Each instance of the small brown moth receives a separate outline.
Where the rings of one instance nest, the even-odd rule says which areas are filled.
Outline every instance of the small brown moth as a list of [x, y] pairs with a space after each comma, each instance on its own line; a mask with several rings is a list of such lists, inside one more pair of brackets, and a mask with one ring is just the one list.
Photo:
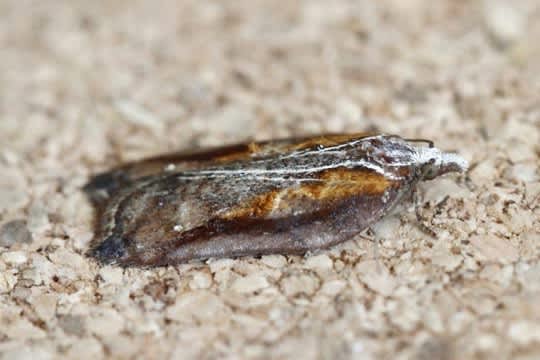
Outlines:
[[128, 164], [96, 176], [84, 188], [97, 209], [97, 231], [91, 254], [102, 262], [125, 265], [154, 266], [180, 263], [195, 259], [278, 253], [285, 254], [300, 254], [343, 242], [364, 230], [387, 213], [405, 196], [410, 195], [419, 181], [428, 180], [449, 172], [461, 172], [467, 168], [467, 162], [458, 155], [437, 150], [428, 140], [429, 147], [417, 145], [415, 140], [407, 140], [391, 135], [346, 134], [233, 145], [189, 154], [181, 153], [152, 158]]

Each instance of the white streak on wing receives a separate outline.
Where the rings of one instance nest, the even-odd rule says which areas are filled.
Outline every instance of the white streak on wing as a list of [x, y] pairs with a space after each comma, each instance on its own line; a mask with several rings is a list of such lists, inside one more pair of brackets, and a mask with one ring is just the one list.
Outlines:
[[252, 169], [248, 168], [238, 169], [206, 170], [199, 170], [194, 172], [195, 174], [206, 175], [218, 175], [222, 174], [226, 175], [230, 175], [234, 174], [239, 175], [256, 174], [254, 175], [263, 174], [293, 174], [312, 173], [340, 167], [344, 167], [349, 168], [359, 166], [367, 167], [376, 171], [382, 171], [381, 167], [375, 164], [361, 160], [357, 161], [346, 160], [346, 161], [319, 166], [307, 166], [292, 168], [266, 169]]
[[374, 139], [381, 138], [385, 137], [385, 135], [374, 135], [376, 136], [371, 136], [360, 138], [360, 139], [320, 149], [312, 150], [298, 150], [286, 155], [280, 158], [284, 159], [292, 157], [298, 157], [311, 155], [330, 154], [340, 154], [344, 152], [339, 149], [353, 147], [360, 143]]
[[376, 163], [363, 160], [355, 161], [348, 160], [341, 162], [335, 163], [328, 165], [312, 167], [287, 168], [277, 169], [251, 169], [247, 168], [239, 169], [224, 169], [208, 170], [186, 171], [178, 174], [177, 179], [205, 179], [213, 177], [239, 177], [259, 180], [276, 181], [302, 181], [306, 180], [313, 181], [313, 179], [293, 178], [287, 178], [278, 175], [308, 174], [341, 167], [349, 168], [358, 167], [362, 167], [370, 169], [394, 180], [395, 176], [386, 172], [382, 166]]
[[280, 156], [279, 158], [281, 159], [294, 158], [298, 158], [313, 155], [317, 156], [318, 155], [342, 155], [346, 153], [345, 151], [341, 150], [336, 150], [328, 148], [327, 149], [311, 150], [305, 150], [295, 151], [289, 154]]
[[[264, 176], [259, 176], [249, 175], [247, 176], [242, 176], [243, 181], [244, 180], [272, 181], [279, 182], [319, 182], [323, 180], [313, 178], [290, 178], [282, 177], [274, 176], [276, 177]], [[176, 176], [177, 179], [184, 180], [202, 180], [216, 178], [220, 178], [235, 177], [242, 174], [230, 173], [232, 174], [221, 174], [216, 176], [212, 175], [195, 175], [193, 176], [180, 174]]]
[[[373, 159], [368, 160], [362, 159], [353, 160], [349, 159], [325, 165], [315, 166], [308, 166], [287, 167], [275, 169], [242, 168], [238, 169], [217, 169], [185, 171], [176, 174], [176, 179], [188, 180], [231, 177], [263, 181], [288, 182], [316, 182], [318, 179], [310, 178], [291, 178], [290, 175], [309, 174], [342, 167], [349, 168], [363, 167], [374, 171], [392, 180], [398, 180], [402, 178], [384, 169], [390, 167], [409, 166], [417, 161], [412, 155], [407, 161], [396, 163], [381, 163]], [[347, 153], [341, 149], [349, 148], [370, 140], [385, 138], [385, 135], [376, 135], [374, 136], [364, 137], [357, 140], [320, 149], [310, 150], [300, 150], [280, 156], [279, 159], [296, 158], [311, 156], [320, 156], [332, 154], [338, 155]], [[388, 137], [387, 141], [392, 142], [396, 141], [401, 143], [400, 139], [395, 139]], [[254, 163], [264, 163], [266, 159], [254, 160]], [[396, 157], [403, 156], [403, 152], [400, 150]], [[415, 149], [411, 147], [411, 152], [414, 153]]]

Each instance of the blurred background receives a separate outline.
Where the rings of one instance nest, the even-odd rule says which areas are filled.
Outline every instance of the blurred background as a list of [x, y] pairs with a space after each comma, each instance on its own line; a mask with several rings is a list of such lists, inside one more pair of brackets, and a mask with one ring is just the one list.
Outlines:
[[[0, 352], [8, 358], [72, 356], [131, 358], [138, 355], [189, 358], [263, 358], [270, 356], [316, 358], [427, 358], [508, 357], [539, 352], [538, 304], [540, 300], [539, 230], [540, 78], [540, 2], [536, 0], [398, 0], [362, 1], [344, 0], [126, 1], [0, 0], [0, 285]], [[410, 230], [405, 237], [399, 219], [384, 226], [386, 236], [398, 242], [383, 247], [375, 265], [370, 242], [355, 244], [308, 259], [280, 256], [184, 266], [153, 271], [100, 268], [83, 255], [93, 234], [89, 213], [79, 214], [85, 200], [79, 190], [91, 174], [119, 163], [169, 151], [288, 136], [372, 130], [434, 140], [439, 148], [457, 151], [474, 165], [466, 185], [443, 179], [425, 199], [428, 207], [440, 202], [442, 193], [455, 198], [427, 211], [451, 224], [436, 242]]]
[[0, 142], [4, 149], [33, 156], [40, 153], [74, 164], [82, 159], [99, 164], [114, 155], [125, 159], [180, 148], [243, 140], [325, 132], [348, 132], [372, 128], [408, 136], [469, 138], [478, 135], [493, 137], [505, 122], [505, 108], [516, 103], [525, 108], [538, 105], [540, 66], [540, 4], [536, 1], [424, 1], [420, 0], [354, 1], [181, 1], [0, 1]]

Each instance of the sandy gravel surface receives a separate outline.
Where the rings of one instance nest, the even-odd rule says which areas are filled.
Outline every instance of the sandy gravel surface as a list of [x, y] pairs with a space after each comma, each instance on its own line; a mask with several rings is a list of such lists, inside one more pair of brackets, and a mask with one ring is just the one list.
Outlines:
[[[540, 47], [540, 5], [538, 1], [430, 1], [426, 0], [346, 1], [24, 1], [0, 1], [0, 321], [0, 359], [99, 358], [258, 359], [275, 358], [336, 359], [540, 358]], [[373, 229], [380, 246], [362, 236], [332, 249], [303, 257], [275, 255], [260, 258], [222, 259], [149, 270], [100, 266], [84, 255], [93, 234], [91, 208], [79, 189], [91, 174], [122, 162], [168, 151], [246, 140], [365, 129], [431, 139], [441, 148], [458, 152], [473, 164], [469, 173], [422, 184], [422, 214], [436, 239], [420, 231], [409, 208], [386, 218]]]

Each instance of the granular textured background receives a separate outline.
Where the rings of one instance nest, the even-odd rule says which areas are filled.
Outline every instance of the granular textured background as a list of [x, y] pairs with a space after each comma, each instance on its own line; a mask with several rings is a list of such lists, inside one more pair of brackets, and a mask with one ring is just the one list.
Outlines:
[[[275, 358], [336, 359], [411, 358], [415, 359], [492, 358], [534, 359], [540, 357], [540, 128], [540, 5], [538, 1], [400, 0], [372, 1], [121, 1], [0, 1], [0, 325], [0, 359], [99, 358], [258, 359]], [[84, 255], [92, 236], [92, 209], [79, 189], [90, 175], [124, 161], [169, 151], [248, 140], [332, 132], [350, 132], [369, 129], [432, 140], [442, 149], [457, 151], [473, 164], [468, 173], [421, 184], [423, 222], [437, 234], [434, 239], [420, 230], [410, 205], [375, 225], [373, 232], [333, 248], [303, 257], [275, 255], [260, 258], [218, 259], [158, 269], [127, 269], [99, 265]]]

